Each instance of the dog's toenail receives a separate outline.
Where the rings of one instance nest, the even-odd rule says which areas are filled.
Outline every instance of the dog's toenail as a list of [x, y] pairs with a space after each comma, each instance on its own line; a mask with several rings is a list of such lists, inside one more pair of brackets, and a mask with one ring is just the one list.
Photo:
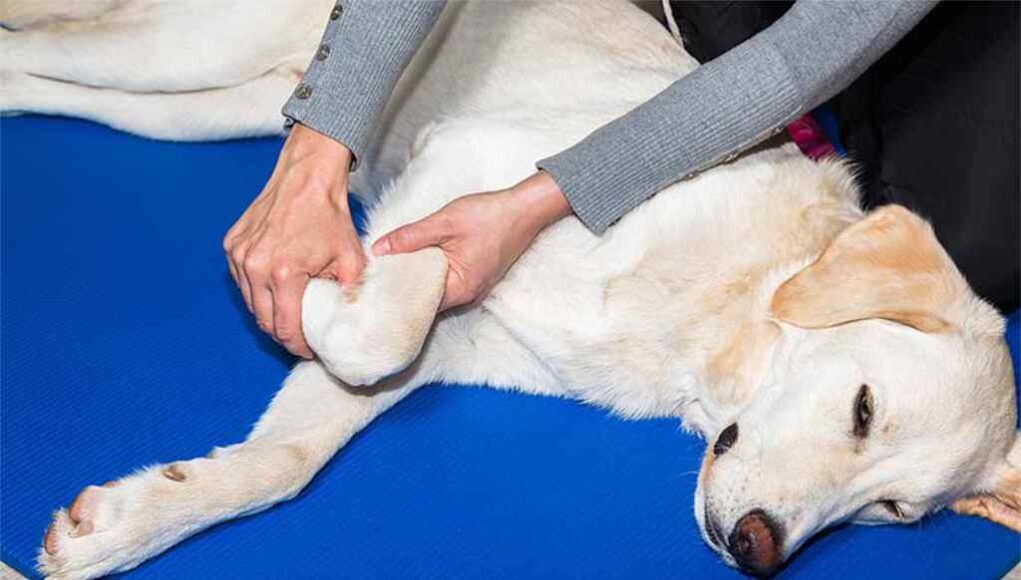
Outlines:
[[93, 532], [94, 528], [94, 523], [90, 520], [85, 520], [79, 524], [76, 528], [71, 531], [69, 535], [72, 537], [79, 537], [87, 535]]
[[185, 473], [178, 466], [174, 465], [166, 466], [162, 471], [163, 475], [169, 479], [177, 482], [181, 482], [185, 481], [186, 477]]
[[104, 482], [103, 487], [110, 488], [116, 487], [119, 483], [116, 481], [109, 481], [105, 483]]

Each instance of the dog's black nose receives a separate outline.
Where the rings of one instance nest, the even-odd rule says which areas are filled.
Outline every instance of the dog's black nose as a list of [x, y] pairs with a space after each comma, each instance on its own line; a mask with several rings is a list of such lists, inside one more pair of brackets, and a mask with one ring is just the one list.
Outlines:
[[765, 576], [772, 574], [782, 561], [782, 546], [783, 538], [782, 529], [776, 521], [760, 508], [749, 512], [738, 521], [729, 537], [728, 548], [740, 567], [756, 575]]
[[738, 427], [736, 423], [732, 423], [721, 432], [716, 441], [713, 448], [713, 453], [718, 457], [724, 454], [731, 448], [738, 438]]

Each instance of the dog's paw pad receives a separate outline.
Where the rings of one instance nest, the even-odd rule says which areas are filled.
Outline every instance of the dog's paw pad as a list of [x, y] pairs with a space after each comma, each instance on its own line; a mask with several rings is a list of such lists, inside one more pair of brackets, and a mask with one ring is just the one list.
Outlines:
[[187, 479], [187, 475], [183, 466], [179, 464], [171, 464], [162, 468], [161, 473], [166, 478], [176, 482], [183, 482]]
[[94, 532], [95, 526], [92, 520], [83, 520], [78, 523], [76, 527], [69, 532], [69, 537], [76, 538], [86, 536]]
[[[102, 534], [94, 533], [99, 529], [93, 519], [74, 520], [68, 510], [62, 510], [55, 513], [52, 521], [46, 530], [38, 556], [38, 569], [44, 576], [54, 578], [77, 578], [94, 576], [83, 572], [98, 559], [96, 555], [97, 547], [102, 547]], [[91, 517], [87, 509], [82, 507], [82, 500], [76, 500], [78, 517]]]
[[[68, 544], [75, 539], [87, 536], [95, 531], [95, 522], [90, 519], [81, 519], [77, 520], [71, 516], [69, 510], [60, 510], [54, 516], [43, 537], [43, 550], [47, 555], [57, 557], [63, 555]], [[87, 517], [82, 515], [81, 508], [79, 508], [79, 517]]]
[[59, 512], [55, 516], [54, 520], [47, 529], [43, 543], [45, 551], [50, 554], [55, 554], [59, 551], [60, 541], [60, 535], [63, 534], [70, 538], [77, 538], [89, 535], [97, 529], [95, 519], [99, 511], [99, 493], [103, 488], [89, 486], [80, 492], [72, 502], [68, 510]]
[[77, 524], [84, 522], [89, 521], [96, 511], [96, 504], [98, 500], [98, 492], [101, 488], [90, 486], [82, 490], [71, 503], [67, 513], [71, 520]]
[[58, 537], [58, 526], [56, 519], [50, 523], [46, 530], [43, 541], [43, 548], [46, 553], [52, 556], [57, 554], [59, 550]]

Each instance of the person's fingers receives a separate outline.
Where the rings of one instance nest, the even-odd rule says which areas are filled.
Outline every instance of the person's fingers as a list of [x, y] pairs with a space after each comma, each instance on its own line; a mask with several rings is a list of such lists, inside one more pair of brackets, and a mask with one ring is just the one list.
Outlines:
[[334, 270], [337, 279], [343, 286], [355, 286], [360, 284], [362, 275], [366, 261], [364, 255], [359, 251], [346, 253], [340, 257], [335, 261]]
[[254, 308], [252, 286], [247, 276], [243, 274], [239, 277], [241, 282], [239, 288], [246, 306], [250, 313], [254, 314]]
[[232, 266], [232, 272], [235, 276], [235, 280], [242, 295], [244, 301], [249, 312], [253, 312], [251, 285], [244, 267], [247, 252], [243, 247], [237, 246], [232, 249], [229, 257], [229, 261]]
[[366, 258], [362, 243], [354, 229], [353, 225], [349, 225], [342, 234], [342, 238], [330, 263], [315, 275], [318, 276], [333, 279], [345, 286], [354, 286], [360, 283], [362, 275], [366, 262]]
[[273, 326], [274, 316], [273, 312], [274, 306], [273, 299], [273, 295], [270, 288], [266, 285], [257, 283], [252, 285], [251, 290], [253, 314], [260, 329], [272, 336], [274, 330]]
[[268, 261], [258, 252], [252, 251], [245, 256], [242, 265], [243, 279], [245, 283], [242, 288], [243, 293], [247, 293], [249, 297], [251, 310], [256, 319], [258, 326], [265, 332], [273, 334], [273, 298], [270, 288], [271, 281], [268, 274]]
[[413, 252], [429, 246], [437, 245], [445, 239], [449, 228], [446, 224], [446, 220], [438, 218], [435, 214], [422, 220], [402, 226], [390, 232], [375, 242], [372, 247], [373, 254], [377, 256], [392, 254]]
[[235, 264], [235, 263], [229, 256], [227, 262], [230, 274], [236, 285], [249, 312], [252, 312], [250, 287], [248, 283], [247, 279]]
[[228, 232], [225, 236], [222, 243], [222, 247], [229, 271], [236, 285], [239, 285], [239, 279], [237, 270], [234, 264], [233, 252], [237, 244], [235, 237], [234, 232], [237, 227], [236, 223]]
[[360, 284], [362, 274], [367, 260], [359, 245], [356, 249], [347, 249], [343, 251], [320, 272], [318, 276], [335, 280], [344, 286], [348, 287], [352, 287]]
[[229, 272], [236, 285], [239, 285], [239, 276], [233, 261], [229, 253], [226, 256], [226, 260], [228, 267]]
[[225, 256], [229, 272], [237, 287], [240, 289], [240, 275], [237, 267], [231, 254], [228, 249]]
[[314, 355], [307, 345], [302, 332], [301, 319], [301, 306], [303, 294], [308, 282], [308, 278], [304, 273], [292, 271], [284, 267], [275, 269], [272, 276], [273, 286], [272, 290], [273, 298], [273, 334], [276, 340], [293, 354], [309, 359]]

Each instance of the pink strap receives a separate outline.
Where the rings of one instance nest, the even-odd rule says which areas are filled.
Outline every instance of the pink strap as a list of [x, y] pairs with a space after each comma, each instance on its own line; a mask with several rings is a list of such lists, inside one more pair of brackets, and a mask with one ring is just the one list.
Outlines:
[[808, 113], [789, 124], [786, 128], [787, 132], [806, 156], [815, 161], [831, 155], [836, 155], [836, 150], [827, 138], [820, 124]]

